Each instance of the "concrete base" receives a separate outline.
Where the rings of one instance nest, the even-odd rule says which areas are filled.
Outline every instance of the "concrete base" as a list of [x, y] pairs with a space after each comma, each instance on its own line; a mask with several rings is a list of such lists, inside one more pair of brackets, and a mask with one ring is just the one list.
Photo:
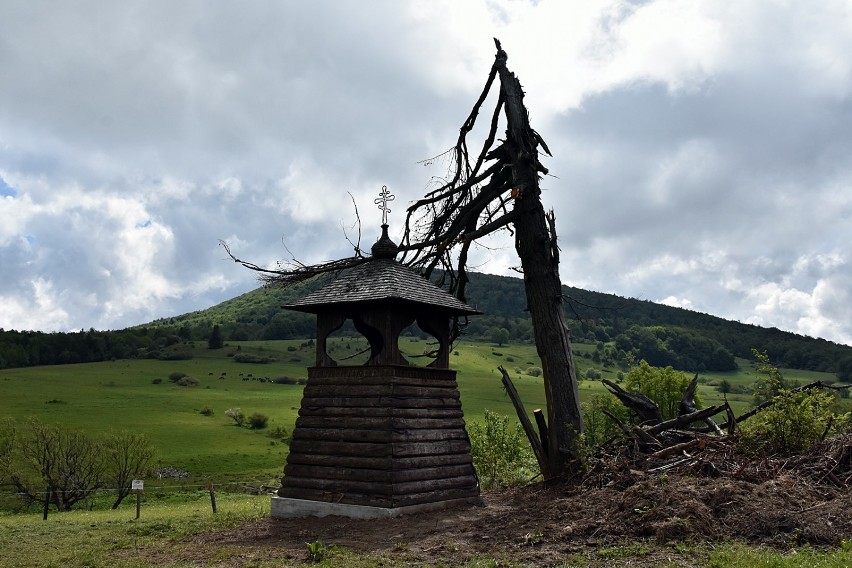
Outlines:
[[482, 504], [482, 500], [478, 497], [443, 501], [392, 508], [385, 508], [350, 504], [332, 503], [274, 496], [271, 502], [271, 516], [275, 518], [285, 518], [339, 516], [355, 519], [366, 519], [389, 518], [405, 515], [465, 505]]

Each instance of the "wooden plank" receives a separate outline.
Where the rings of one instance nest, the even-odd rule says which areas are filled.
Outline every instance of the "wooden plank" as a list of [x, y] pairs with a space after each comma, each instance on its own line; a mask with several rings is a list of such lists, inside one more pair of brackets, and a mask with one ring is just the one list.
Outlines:
[[359, 429], [432, 429], [465, 428], [465, 421], [460, 418], [426, 418], [420, 419], [414, 418], [378, 417], [332, 417], [324, 416], [320, 417], [300, 416], [296, 421], [296, 428], [336, 428]]
[[366, 495], [387, 496], [393, 496], [394, 484], [365, 481], [334, 479], [326, 479], [299, 477], [291, 477], [283, 478], [282, 484], [291, 489], [299, 488], [316, 490], [338, 494], [358, 493]]
[[398, 469], [393, 472], [393, 480], [398, 484], [431, 480], [458, 478], [464, 478], [468, 484], [476, 485], [476, 480], [472, 464], [467, 464], [446, 466], [410, 469]]
[[354, 396], [341, 396], [309, 397], [305, 396], [302, 401], [302, 407], [313, 408], [339, 407], [346, 408], [395, 408], [399, 409], [408, 408], [412, 409], [435, 408], [445, 408], [458, 409], [462, 407], [459, 397], [434, 397], [412, 398], [385, 396], [368, 397]]
[[293, 441], [300, 440], [310, 440], [318, 442], [328, 441], [366, 443], [419, 442], [428, 442], [448, 440], [467, 440], [467, 434], [462, 428], [450, 429], [401, 429], [397, 430], [387, 429], [378, 430], [347, 428], [313, 428], [301, 427], [295, 429], [292, 437]]
[[299, 411], [299, 416], [341, 416], [393, 417], [402, 418], [463, 418], [463, 411], [459, 408], [403, 408], [349, 407], [334, 406], [330, 407], [303, 407]]
[[384, 470], [396, 470], [471, 464], [472, 459], [469, 453], [462, 453], [395, 458], [390, 456], [381, 457], [363, 456], [349, 456], [318, 454], [297, 453], [291, 451], [287, 459], [287, 463], [331, 467], [335, 466]]
[[396, 496], [451, 490], [472, 491], [477, 490], [476, 479], [472, 476], [417, 481], [391, 484], [387, 483], [346, 479], [330, 479], [292, 476], [284, 478], [282, 482], [284, 487], [291, 491], [297, 488], [345, 495], [355, 493], [366, 495], [385, 496]]
[[400, 507], [460, 499], [476, 499], [480, 496], [478, 488], [466, 488], [460, 489], [439, 490], [413, 494], [401, 495], [397, 495], [393, 497], [393, 507]]
[[443, 378], [448, 380], [457, 378], [456, 371], [449, 369], [421, 367], [408, 365], [404, 366], [370, 365], [347, 366], [341, 365], [333, 368], [313, 367], [308, 369], [308, 379], [345, 376], [354, 376], [366, 379], [373, 377], [386, 378], [390, 377], [399, 378], [419, 378], [430, 379]]
[[301, 416], [297, 418], [295, 425], [297, 430], [301, 428], [334, 428], [341, 429], [345, 428], [358, 429], [382, 429], [386, 430], [392, 428], [392, 417], [374, 417], [358, 416], [336, 417], [322, 416], [318, 417], [312, 416]]
[[298, 440], [294, 439], [290, 445], [290, 453], [320, 454], [331, 455], [354, 456], [371, 456], [380, 457], [393, 455], [394, 450], [393, 445], [384, 443], [377, 444], [373, 443], [341, 442], [326, 442], [320, 446], [311, 440]]
[[459, 439], [457, 440], [447, 440], [438, 442], [396, 443], [393, 446], [393, 456], [396, 458], [402, 458], [424, 456], [466, 453], [470, 453], [470, 442], [466, 439]]
[[457, 489], [469, 489], [477, 486], [476, 478], [472, 474], [468, 476], [458, 477], [451, 477], [439, 479], [430, 479], [407, 482], [401, 482], [393, 484], [392, 494], [396, 495], [420, 493], [438, 490]]
[[391, 384], [377, 385], [313, 385], [309, 383], [303, 390], [303, 396], [308, 398], [323, 397], [364, 397], [387, 396], [410, 398], [460, 398], [459, 389], [452, 387], [433, 387], [399, 386]]
[[379, 470], [392, 470], [395, 466], [396, 461], [390, 455], [382, 457], [362, 456], [361, 455], [351, 456], [299, 453], [295, 453], [291, 451], [287, 458], [287, 464], [294, 464], [315, 466], [374, 469]]
[[323, 502], [334, 503], [354, 504], [377, 507], [390, 508], [394, 506], [392, 497], [388, 496], [366, 495], [353, 492], [345, 493], [339, 493], [299, 487], [289, 488], [283, 487], [279, 489], [278, 494], [281, 497], [310, 500]]
[[285, 470], [285, 477], [336, 480], [347, 480], [394, 484], [464, 477], [469, 484], [474, 477], [473, 469], [471, 464], [399, 470], [387, 470], [346, 467], [304, 465], [289, 462]]
[[354, 468], [348, 467], [339, 467], [317, 466], [288, 463], [284, 471], [284, 478], [299, 478], [333, 480], [358, 481], [391, 484], [395, 481], [395, 475], [393, 471], [387, 470]]
[[333, 376], [311, 377], [307, 384], [311, 386], [327, 385], [344, 386], [388, 385], [397, 386], [428, 387], [451, 388], [457, 388], [457, 383], [454, 377], [427, 378], [423, 377], [370, 376], [366, 377], [356, 376], [341, 376]]

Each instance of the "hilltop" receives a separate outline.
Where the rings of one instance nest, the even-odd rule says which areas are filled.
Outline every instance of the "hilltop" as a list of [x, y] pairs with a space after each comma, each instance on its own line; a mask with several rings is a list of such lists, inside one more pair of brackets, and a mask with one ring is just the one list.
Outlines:
[[[573, 340], [579, 343], [604, 343], [612, 346], [612, 357], [619, 357], [619, 351], [629, 352], [656, 365], [669, 365], [689, 371], [730, 370], [736, 357], [751, 359], [751, 348], [766, 350], [775, 363], [791, 368], [838, 373], [845, 360], [852, 366], [852, 347], [770, 328], [730, 321], [711, 315], [643, 300], [563, 286], [566, 303], [566, 313]], [[311, 338], [314, 332], [314, 316], [285, 310], [280, 307], [322, 285], [320, 280], [290, 288], [259, 288], [207, 309], [152, 322], [145, 328], [181, 330], [184, 336], [205, 338], [214, 325], [219, 325], [225, 337], [232, 340]], [[464, 331], [468, 337], [490, 339], [494, 329], [507, 329], [511, 341], [532, 341], [531, 321], [527, 312], [522, 279], [470, 272], [467, 302], [485, 314], [470, 319]]]
[[[564, 286], [567, 319], [573, 342], [597, 345], [593, 361], [626, 368], [642, 358], [655, 366], [669, 366], [689, 372], [729, 371], [736, 368], [736, 358], [752, 359], [752, 348], [768, 352], [773, 363], [787, 368], [834, 373], [843, 381], [852, 381], [852, 347], [770, 328], [729, 321], [716, 316], [641, 300]], [[63, 333], [0, 331], [0, 368], [87, 362], [133, 358], [180, 358], [179, 344], [190, 341], [207, 341], [216, 325], [225, 341], [304, 339], [315, 336], [315, 321], [312, 315], [286, 310], [282, 306], [322, 285], [327, 280], [319, 278], [287, 289], [262, 287], [208, 308], [122, 330]], [[523, 281], [517, 278], [471, 273], [467, 301], [485, 314], [470, 318], [463, 329], [467, 339], [501, 342], [529, 343], [533, 341], [532, 325], [527, 311]], [[337, 334], [344, 336], [354, 333], [353, 328], [344, 326]], [[426, 338], [418, 328], [412, 328], [406, 334]]]

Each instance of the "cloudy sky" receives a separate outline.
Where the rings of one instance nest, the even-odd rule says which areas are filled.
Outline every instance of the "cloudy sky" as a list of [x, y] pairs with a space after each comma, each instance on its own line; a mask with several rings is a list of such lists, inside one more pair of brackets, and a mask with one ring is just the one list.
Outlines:
[[[218, 241], [226, 240], [238, 256], [266, 266], [292, 255], [309, 262], [351, 255], [344, 233], [357, 238], [351, 193], [360, 214], [364, 244], [376, 238], [381, 214], [372, 202], [384, 184], [396, 195], [389, 221], [398, 238], [405, 206], [423, 194], [446, 164], [417, 164], [451, 146], [485, 80], [494, 56], [493, 36], [500, 38], [524, 87], [532, 121], [555, 155], [544, 160], [553, 175], [543, 179], [545, 205], [556, 211], [562, 251], [561, 279], [575, 286], [676, 305], [732, 319], [852, 344], [852, 5], [842, 1], [795, 2], [483, 0], [453, 1], [132, 1], [112, 2], [9, 0], [0, 3], [0, 328], [45, 330], [114, 329], [206, 308], [256, 287], [254, 274], [228, 260]], [[510, 240], [494, 237], [476, 253], [479, 270], [502, 274], [516, 262]]]

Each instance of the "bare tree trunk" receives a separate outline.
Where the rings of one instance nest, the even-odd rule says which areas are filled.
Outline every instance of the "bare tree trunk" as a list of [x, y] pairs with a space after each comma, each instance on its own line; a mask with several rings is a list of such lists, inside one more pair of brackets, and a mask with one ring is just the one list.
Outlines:
[[541, 360], [548, 414], [548, 435], [547, 446], [548, 472], [543, 472], [546, 477], [554, 477], [566, 473], [572, 460], [576, 457], [582, 426], [575, 366], [567, 327], [565, 321], [562, 290], [558, 267], [559, 258], [555, 232], [549, 224], [540, 197], [539, 172], [543, 170], [538, 160], [537, 146], [540, 140], [531, 127], [523, 100], [523, 91], [517, 78], [507, 70], [505, 53], [500, 50], [497, 62], [508, 125], [506, 145], [511, 156], [515, 200], [514, 211], [514, 225], [516, 233], [516, 249], [522, 263], [527, 301], [531, 317], [537, 351]]

